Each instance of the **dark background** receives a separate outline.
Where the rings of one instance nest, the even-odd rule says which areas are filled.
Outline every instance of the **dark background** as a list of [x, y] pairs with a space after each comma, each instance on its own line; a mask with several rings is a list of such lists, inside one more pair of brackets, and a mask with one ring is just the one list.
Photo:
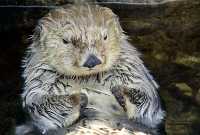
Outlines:
[[[120, 16], [120, 21], [123, 28], [129, 36], [131, 42], [142, 52], [145, 63], [161, 86], [160, 91], [161, 96], [165, 103], [167, 112], [166, 129], [168, 135], [200, 135], [200, 0], [187, 0], [189, 1], [174, 2], [156, 6], [132, 5], [124, 5], [110, 4], [105, 6], [112, 8], [115, 13]], [[24, 122], [25, 115], [21, 109], [20, 94], [22, 93], [23, 83], [21, 76], [22, 69], [20, 65], [24, 55], [26, 47], [31, 43], [28, 39], [37, 23], [37, 20], [50, 10], [44, 7], [0, 7], [0, 90], [0, 135], [13, 135], [15, 125]], [[45, 3], [45, 0], [38, 0], [34, 2], [22, 0], [0, 0], [0, 6], [5, 5], [57, 5], [65, 3], [63, 0], [58, 0], [54, 3], [50, 1]]]

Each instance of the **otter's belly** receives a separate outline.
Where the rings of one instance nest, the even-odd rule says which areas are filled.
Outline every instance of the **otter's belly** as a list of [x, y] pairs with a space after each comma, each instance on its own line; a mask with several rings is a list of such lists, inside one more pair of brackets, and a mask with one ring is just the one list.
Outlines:
[[91, 115], [96, 116], [94, 115], [100, 116], [104, 116], [113, 117], [122, 116], [126, 115], [124, 111], [120, 105], [117, 102], [115, 98], [112, 94], [108, 87], [102, 86], [92, 86], [88, 87], [88, 86], [80, 91], [82, 91], [84, 93], [88, 96], [88, 104], [86, 108], [87, 109], [88, 109], [91, 114], [85, 114], [87, 115]]

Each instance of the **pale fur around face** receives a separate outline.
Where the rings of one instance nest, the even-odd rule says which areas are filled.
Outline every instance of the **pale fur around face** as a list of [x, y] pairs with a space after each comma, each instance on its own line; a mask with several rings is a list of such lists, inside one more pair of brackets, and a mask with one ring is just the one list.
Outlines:
[[[72, 75], [81, 76], [93, 74], [105, 71], [111, 68], [112, 66], [118, 58], [120, 53], [120, 46], [121, 42], [125, 37], [119, 24], [118, 18], [110, 9], [103, 7], [98, 6], [80, 5], [79, 7], [75, 6], [66, 6], [58, 9], [51, 12], [46, 16], [41, 19], [34, 35], [35, 45], [34, 47], [40, 51], [42, 56], [42, 62], [50, 65], [60, 72], [66, 75]], [[100, 59], [102, 64], [98, 65], [91, 69], [82, 66], [90, 54], [95, 55], [99, 59]]]

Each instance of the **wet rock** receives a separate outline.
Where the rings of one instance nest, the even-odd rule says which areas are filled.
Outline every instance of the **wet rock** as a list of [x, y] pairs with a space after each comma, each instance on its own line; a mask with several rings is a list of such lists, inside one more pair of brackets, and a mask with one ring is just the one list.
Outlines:
[[192, 96], [192, 88], [190, 87], [185, 83], [176, 83], [175, 85], [184, 95], [188, 96]]
[[196, 96], [196, 100], [199, 105], [200, 105], [200, 90], [199, 88], [197, 95]]

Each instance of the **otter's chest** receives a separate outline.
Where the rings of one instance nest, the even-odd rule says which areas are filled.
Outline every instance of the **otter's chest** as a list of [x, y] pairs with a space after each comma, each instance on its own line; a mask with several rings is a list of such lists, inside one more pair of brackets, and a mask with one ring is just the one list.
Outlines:
[[110, 90], [110, 87], [108, 85], [104, 85], [96, 83], [92, 84], [87, 84], [87, 85], [82, 87], [81, 90], [81, 92], [86, 94], [88, 98], [88, 104], [86, 108], [87, 109], [88, 109], [92, 112], [97, 112], [97, 115], [107, 116], [111, 117], [114, 116], [125, 115], [125, 114], [122, 108], [118, 103], [113, 95]]
[[86, 108], [87, 111], [88, 109], [90, 113], [86, 113], [90, 115], [91, 113], [94, 114], [111, 117], [126, 115], [126, 114], [123, 109], [118, 103], [110, 90], [110, 83], [109, 81], [105, 82], [99, 82], [93, 79], [90, 79], [86, 81], [85, 80], [83, 81], [67, 80], [68, 83], [71, 87], [72, 93], [76, 92], [78, 91], [87, 95], [88, 100], [88, 104]]

